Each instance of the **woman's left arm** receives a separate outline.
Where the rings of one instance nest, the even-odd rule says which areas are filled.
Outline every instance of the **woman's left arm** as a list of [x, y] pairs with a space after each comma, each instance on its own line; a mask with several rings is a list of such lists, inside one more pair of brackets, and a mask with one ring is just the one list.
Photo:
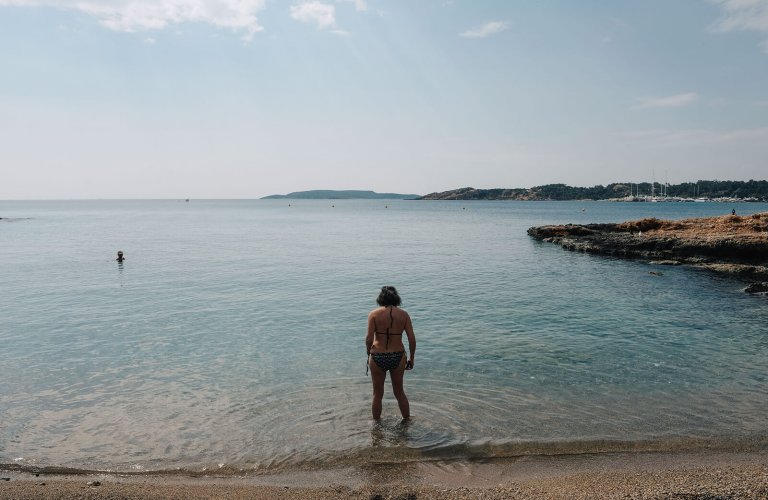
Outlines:
[[370, 353], [374, 340], [374, 332], [375, 330], [373, 318], [373, 313], [368, 314], [367, 331], [365, 339], [366, 349], [367, 354], [371, 354]]
[[416, 340], [411, 319], [409, 315], [406, 312], [406, 320], [405, 331], [408, 339], [410, 358], [407, 364], [406, 369], [412, 369], [414, 365], [414, 359], [416, 347]]

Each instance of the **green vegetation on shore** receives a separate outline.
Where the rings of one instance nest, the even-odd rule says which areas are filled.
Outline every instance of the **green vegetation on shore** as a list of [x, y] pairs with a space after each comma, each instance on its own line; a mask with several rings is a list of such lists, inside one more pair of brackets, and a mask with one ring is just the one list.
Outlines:
[[762, 201], [768, 200], [768, 181], [764, 180], [735, 181], [701, 180], [696, 182], [688, 182], [675, 185], [658, 183], [612, 183], [605, 186], [599, 185], [588, 187], [575, 187], [562, 184], [551, 184], [529, 188], [499, 189], [477, 189], [469, 187], [429, 194], [420, 198], [426, 200], [596, 200], [620, 199], [635, 196], [661, 195], [662, 191], [669, 197], [693, 198], [727, 198], [750, 199]]

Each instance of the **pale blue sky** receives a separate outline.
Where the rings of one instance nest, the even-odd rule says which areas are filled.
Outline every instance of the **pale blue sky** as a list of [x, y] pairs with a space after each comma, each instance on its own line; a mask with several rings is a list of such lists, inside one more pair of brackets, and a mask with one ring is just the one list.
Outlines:
[[0, 0], [0, 199], [95, 198], [248, 198], [307, 189], [368, 189], [391, 192], [425, 193], [463, 187], [524, 187], [559, 182], [580, 186], [667, 178], [673, 183], [702, 179], [767, 179], [768, 175], [768, 0], [565, 0], [529, 1], [489, 0]]

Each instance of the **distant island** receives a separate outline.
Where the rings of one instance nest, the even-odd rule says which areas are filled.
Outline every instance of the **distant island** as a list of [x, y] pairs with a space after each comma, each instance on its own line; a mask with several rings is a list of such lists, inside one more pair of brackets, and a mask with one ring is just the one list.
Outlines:
[[307, 191], [294, 192], [284, 195], [272, 195], [261, 198], [264, 199], [418, 199], [422, 196], [415, 194], [381, 193], [377, 193], [373, 191], [357, 190], [311, 190]]
[[666, 183], [613, 183], [606, 186], [598, 185], [591, 187], [574, 187], [563, 184], [551, 184], [529, 188], [510, 188], [479, 189], [468, 187], [428, 194], [418, 199], [425, 200], [513, 200], [536, 201], [597, 200], [628, 201], [768, 201], [768, 180], [756, 181], [711, 181], [701, 180], [696, 182], [688, 182], [675, 185]]

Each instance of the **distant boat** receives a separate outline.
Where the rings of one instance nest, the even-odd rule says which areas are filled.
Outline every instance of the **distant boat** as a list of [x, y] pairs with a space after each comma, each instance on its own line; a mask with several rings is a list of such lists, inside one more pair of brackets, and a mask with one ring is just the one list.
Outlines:
[[189, 202], [189, 198], [187, 198], [186, 197], [185, 202]]

